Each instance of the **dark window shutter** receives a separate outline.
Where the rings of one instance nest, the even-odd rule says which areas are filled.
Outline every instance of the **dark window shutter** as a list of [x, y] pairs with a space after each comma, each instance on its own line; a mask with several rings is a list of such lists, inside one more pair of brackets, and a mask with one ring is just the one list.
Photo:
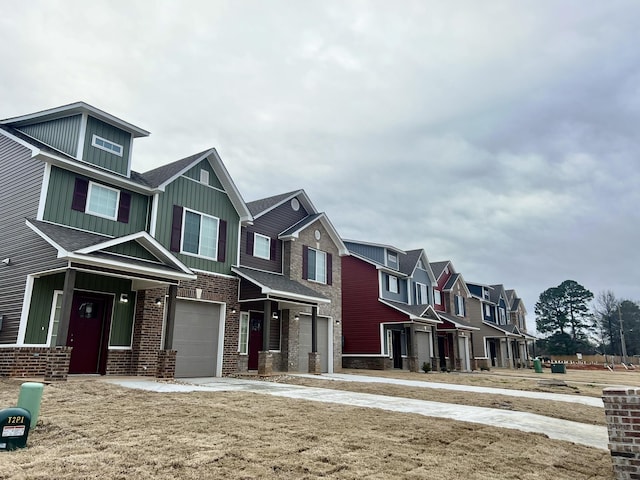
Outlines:
[[131, 194], [126, 192], [121, 192], [120, 195], [119, 209], [118, 210], [117, 221], [123, 223], [129, 223], [129, 218], [131, 199]]
[[457, 315], [461, 314], [460, 313], [459, 309], [458, 296], [454, 296], [455, 302], [454, 300], [455, 306], [455, 314]]
[[390, 291], [390, 284], [389, 275], [385, 274], [385, 285], [386, 291]]
[[84, 212], [86, 205], [88, 190], [88, 185], [89, 183], [87, 179], [76, 177], [75, 182], [72, 204], [72, 209], [78, 211]]
[[277, 242], [278, 242], [277, 238], [271, 238], [270, 241], [270, 260], [272, 260], [272, 261], [276, 259], [276, 254]]
[[327, 275], [326, 281], [327, 285], [332, 285], [332, 256], [330, 253], [326, 253], [326, 277]]
[[303, 254], [302, 263], [302, 278], [304, 279], [308, 279], [308, 246], [304, 245], [302, 247], [302, 256]]
[[226, 248], [227, 226], [227, 222], [224, 220], [219, 220], [218, 243], [218, 262], [225, 262], [226, 258]]
[[174, 252], [179, 252], [180, 250], [182, 227], [183, 208], [178, 205], [173, 205], [173, 215], [171, 235], [171, 239], [170, 250]]
[[246, 233], [246, 253], [249, 255], [253, 255], [254, 243], [254, 233], [247, 230]]

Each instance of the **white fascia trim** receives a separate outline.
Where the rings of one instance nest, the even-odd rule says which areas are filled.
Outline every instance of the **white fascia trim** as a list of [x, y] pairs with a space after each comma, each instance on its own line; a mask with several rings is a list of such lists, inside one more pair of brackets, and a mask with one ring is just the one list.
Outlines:
[[88, 121], [88, 113], [82, 113], [81, 118], [80, 128], [79, 135], [78, 144], [75, 157], [80, 160], [83, 158], [84, 153], [84, 149], [85, 139]]
[[[289, 235], [278, 235], [278, 239], [283, 240], [297, 239], [301, 231], [313, 225], [316, 221], [320, 221], [324, 228], [328, 233], [334, 243], [338, 247], [339, 255], [343, 256], [349, 255], [349, 251], [334, 227], [324, 212], [321, 212], [319, 217], [308, 223], [305, 223]], [[303, 223], [305, 219], [304, 219], [299, 222]]]
[[146, 267], [134, 267], [129, 264], [117, 261], [107, 260], [75, 253], [76, 252], [67, 252], [64, 258], [81, 264], [97, 266], [107, 268], [114, 268], [123, 272], [128, 272], [154, 276], [171, 280], [194, 280], [198, 277], [194, 274], [190, 274], [175, 272], [168, 272], [165, 270]]
[[67, 251], [49, 237], [42, 232], [36, 227], [27, 220], [26, 219], [25, 224], [30, 228], [48, 243], [52, 246], [58, 251], [57, 258], [61, 258], [65, 257], [68, 253]]
[[94, 107], [84, 102], [76, 102], [70, 104], [29, 114], [5, 119], [0, 121], [1, 124], [29, 123], [30, 120], [39, 119], [45, 121], [83, 113], [90, 113], [98, 119], [115, 125], [122, 129], [139, 136], [149, 136], [149, 132], [116, 117], [108, 113]]
[[260, 212], [254, 216], [254, 220], [277, 208], [285, 203], [290, 201], [294, 198], [301, 196], [301, 202], [305, 209], [310, 215], [319, 213], [304, 190], [300, 189], [291, 193], [291, 194], [280, 201], [279, 202]]
[[90, 246], [76, 251], [77, 254], [89, 254], [100, 250], [131, 241], [139, 240], [149, 244], [145, 247], [152, 247], [147, 250], [156, 250], [150, 252], [156, 256], [163, 257], [164, 261], [171, 263], [177, 267], [185, 273], [190, 275], [192, 271], [169, 252], [154, 238], [145, 231], [142, 231], [124, 236], [111, 239], [99, 244]]
[[151, 211], [150, 228], [150, 234], [153, 238], [156, 235], [157, 219], [159, 204], [159, 193], [155, 193], [151, 199], [152, 205]]
[[196, 273], [205, 274], [205, 275], [218, 277], [229, 279], [238, 280], [237, 276], [215, 272], [198, 269], [192, 268], [194, 269], [189, 269], [192, 271]]
[[153, 189], [134, 182], [122, 175], [113, 174], [103, 170], [92, 167], [80, 160], [75, 160], [67, 159], [45, 152], [40, 151], [37, 156], [44, 161], [82, 175], [88, 176], [95, 180], [100, 180], [109, 184], [115, 185], [137, 193], [148, 195], [158, 192], [160, 189]]
[[[501, 333], [500, 337], [502, 337], [506, 338], [509, 337], [518, 338], [521, 336], [503, 330], [497, 326], [492, 324], [491, 323], [484, 320], [482, 322], [483, 324], [496, 330], [500, 333]], [[495, 337], [487, 337], [490, 338], [497, 338]]]
[[314, 303], [324, 303], [329, 304], [332, 302], [328, 299], [323, 299], [316, 297], [311, 297], [304, 295], [288, 292], [281, 291], [272, 289], [260, 283], [253, 278], [241, 272], [234, 268], [232, 268], [232, 271], [241, 277], [261, 288], [261, 293], [268, 295], [272, 295], [280, 297], [284, 297], [293, 299], [302, 300]]
[[[389, 303], [382, 298], [379, 298], [378, 301], [383, 304], [405, 315], [412, 321], [418, 320], [418, 321], [430, 323], [437, 324], [443, 323], [439, 320], [422, 317], [416, 316], [410, 313], [405, 311], [394, 305]], [[405, 323], [409, 323], [407, 322], [387, 322], [392, 324]]]
[[23, 303], [21, 313], [19, 329], [16, 344], [21, 347], [24, 343], [28, 318], [32, 295], [35, 276], [31, 275], [27, 275], [26, 282], [25, 291], [23, 299]]
[[37, 214], [36, 217], [37, 220], [43, 220], [44, 213], [50, 178], [51, 168], [51, 164], [45, 161], [44, 168], [44, 172], [39, 201]]
[[3, 135], [13, 141], [30, 150], [31, 152], [31, 158], [35, 157], [41, 153], [40, 149], [17, 137], [6, 131], [0, 128], [0, 134]]

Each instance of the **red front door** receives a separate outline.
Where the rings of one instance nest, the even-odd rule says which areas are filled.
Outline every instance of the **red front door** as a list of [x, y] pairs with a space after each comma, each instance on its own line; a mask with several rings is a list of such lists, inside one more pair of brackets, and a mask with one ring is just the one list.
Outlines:
[[91, 295], [75, 294], [73, 302], [66, 345], [73, 347], [70, 360], [69, 373], [82, 374], [101, 373], [101, 355], [103, 340], [104, 323], [106, 312], [107, 299], [104, 297]]
[[248, 348], [249, 352], [248, 361], [248, 370], [258, 370], [259, 357], [258, 353], [263, 349], [263, 335], [262, 331], [263, 323], [262, 312], [253, 313], [252, 311], [250, 318], [249, 327], [249, 335]]

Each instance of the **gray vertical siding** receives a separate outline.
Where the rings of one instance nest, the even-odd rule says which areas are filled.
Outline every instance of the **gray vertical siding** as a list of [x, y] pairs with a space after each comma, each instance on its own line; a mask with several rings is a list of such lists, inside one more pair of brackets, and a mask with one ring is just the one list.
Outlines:
[[4, 323], [0, 335], [0, 344], [11, 344], [16, 343], [27, 275], [37, 272], [61, 266], [65, 264], [56, 258], [56, 250], [43, 240], [25, 224], [25, 218], [36, 217], [45, 165], [39, 160], [32, 159], [29, 150], [0, 133], [0, 259], [10, 258], [12, 263], [9, 267], [0, 263], [0, 315], [4, 315]]
[[76, 156], [78, 144], [81, 119], [81, 114], [68, 117], [21, 127], [19, 129], [27, 134], [72, 156]]
[[[126, 176], [128, 172], [128, 162], [131, 138], [131, 134], [94, 118], [90, 116], [88, 118], [84, 145], [83, 160], [106, 169]], [[123, 147], [123, 157], [92, 146], [92, 140], [94, 134]]]
[[352, 252], [362, 256], [382, 265], [385, 265], [385, 248], [379, 247], [348, 242], [344, 242], [348, 249]]

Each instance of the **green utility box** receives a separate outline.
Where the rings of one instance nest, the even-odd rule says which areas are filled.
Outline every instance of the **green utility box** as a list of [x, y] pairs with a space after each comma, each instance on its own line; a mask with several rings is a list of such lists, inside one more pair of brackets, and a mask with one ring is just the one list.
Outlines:
[[551, 373], [555, 373], [566, 374], [566, 365], [561, 363], [557, 363], [555, 364], [551, 364]]
[[542, 364], [541, 360], [537, 358], [533, 360], [533, 362], [535, 373], [543, 373]]
[[2, 410], [0, 410], [0, 451], [7, 450], [13, 450], [26, 447], [27, 440], [30, 429], [31, 415], [29, 411], [23, 408], [14, 407]]
[[30, 382], [26, 382], [21, 385], [17, 406], [28, 410], [31, 414], [31, 421], [30, 428], [33, 429], [36, 425], [38, 420], [44, 385], [42, 383]]

